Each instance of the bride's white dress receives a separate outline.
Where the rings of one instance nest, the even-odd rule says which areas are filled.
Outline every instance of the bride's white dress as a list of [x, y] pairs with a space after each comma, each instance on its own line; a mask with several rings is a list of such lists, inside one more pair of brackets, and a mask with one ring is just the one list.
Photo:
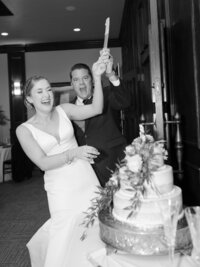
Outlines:
[[[35, 234], [31, 239], [27, 245], [30, 255], [32, 267], [72, 267], [67, 265], [67, 255], [70, 242], [72, 236], [73, 228], [81, 214], [91, 205], [91, 200], [95, 195], [96, 188], [99, 183], [95, 174], [90, 164], [86, 161], [80, 159], [76, 159], [70, 164], [66, 164], [62, 167], [57, 168], [53, 170], [46, 171], [44, 177], [44, 185], [47, 195], [50, 213], [51, 217]], [[59, 136], [60, 140], [58, 140], [53, 136], [41, 130], [26, 122], [22, 124], [28, 128], [39, 145], [47, 155], [54, 155], [73, 148], [77, 147], [77, 143], [74, 134], [73, 128], [71, 123], [64, 111], [59, 105], [56, 109], [59, 115]]]

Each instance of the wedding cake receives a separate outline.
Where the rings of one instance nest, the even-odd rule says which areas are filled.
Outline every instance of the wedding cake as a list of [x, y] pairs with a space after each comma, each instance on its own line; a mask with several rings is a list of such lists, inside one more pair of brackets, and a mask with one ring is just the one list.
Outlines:
[[[178, 203], [179, 211], [179, 218], [183, 217], [182, 202], [182, 192], [180, 188], [173, 185], [173, 171], [171, 166], [167, 165], [164, 165], [151, 173], [151, 185], [148, 185], [145, 181], [144, 186], [145, 191], [143, 195], [140, 195], [140, 204], [138, 204], [139, 207], [134, 210], [131, 216], [131, 201], [133, 200], [136, 193], [132, 189], [131, 185], [126, 185], [131, 181], [121, 180], [120, 183], [120, 189], [114, 194], [113, 199], [113, 209], [112, 213], [115, 218], [120, 221], [142, 228], [153, 228], [162, 225], [163, 221], [162, 214], [160, 210], [161, 206], [164, 209], [163, 205], [167, 205], [170, 200], [173, 203]], [[151, 187], [154, 186], [155, 190]]]
[[155, 141], [151, 135], [145, 134], [143, 126], [140, 125], [140, 136], [125, 148], [125, 157], [117, 166], [116, 170], [113, 174], [104, 188], [99, 188], [99, 196], [93, 202], [93, 206], [89, 208], [91, 214], [87, 214], [86, 227], [93, 224], [95, 215], [99, 217], [100, 233], [100, 237], [109, 246], [134, 254], [145, 255], [166, 254], [168, 250], [165, 237], [163, 224], [169, 208], [172, 205], [176, 205], [178, 212], [178, 219], [176, 239], [176, 250], [180, 250], [191, 245], [191, 240], [189, 231], [183, 210], [182, 196], [182, 192], [180, 187], [174, 185], [173, 170], [170, 165], [164, 164], [167, 157], [167, 152], [164, 147], [164, 141]]
[[154, 141], [153, 137], [144, 133], [144, 128], [140, 125], [140, 136], [133, 140], [132, 144], [126, 147], [125, 153], [126, 155], [118, 169], [112, 178], [111, 178], [114, 182], [119, 183], [119, 189], [114, 193], [113, 200], [113, 209], [112, 214], [117, 220], [142, 228], [150, 228], [162, 225], [163, 218], [160, 209], [161, 205], [165, 205], [165, 201], [177, 202], [180, 209], [180, 216], [182, 211], [182, 193], [179, 187], [174, 186], [173, 179], [173, 171], [171, 166], [164, 163], [164, 161], [167, 157], [167, 153], [165, 149], [162, 141]]

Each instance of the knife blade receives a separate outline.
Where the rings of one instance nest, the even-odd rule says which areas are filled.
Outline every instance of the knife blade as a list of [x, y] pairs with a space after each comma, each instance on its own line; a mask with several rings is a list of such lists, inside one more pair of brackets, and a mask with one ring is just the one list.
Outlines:
[[104, 39], [104, 43], [103, 48], [107, 48], [108, 46], [109, 31], [110, 27], [110, 20], [109, 16], [106, 20], [105, 25], [105, 30]]

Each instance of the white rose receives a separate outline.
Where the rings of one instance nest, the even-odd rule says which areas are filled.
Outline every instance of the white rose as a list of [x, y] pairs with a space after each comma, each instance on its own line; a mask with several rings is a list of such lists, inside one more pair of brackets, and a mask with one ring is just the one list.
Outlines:
[[126, 153], [129, 154], [131, 153], [133, 149], [131, 145], [130, 145], [126, 147], [125, 150]]
[[118, 183], [117, 175], [114, 173], [109, 180], [109, 183], [112, 184], [117, 185]]
[[126, 170], [127, 172], [127, 167], [126, 166], [122, 166], [119, 170], [119, 175], [120, 179], [127, 179], [128, 177], [127, 178], [127, 173]]
[[154, 147], [153, 153], [156, 154], [162, 155], [163, 153], [163, 147], [162, 146], [158, 146], [158, 145]]
[[142, 167], [142, 159], [140, 155], [135, 155], [131, 157], [127, 157], [126, 159], [127, 161], [127, 166], [129, 169], [131, 171], [136, 173], [140, 171]]
[[154, 140], [153, 136], [149, 135], [146, 135], [147, 140], [150, 142], [154, 142]]

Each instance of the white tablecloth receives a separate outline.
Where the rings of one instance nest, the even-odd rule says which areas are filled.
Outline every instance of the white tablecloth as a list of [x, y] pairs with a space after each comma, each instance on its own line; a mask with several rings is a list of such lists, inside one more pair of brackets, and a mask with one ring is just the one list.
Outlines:
[[[137, 256], [123, 253], [123, 252], [117, 254], [113, 253], [106, 255], [106, 251], [105, 244], [100, 240], [99, 235], [99, 227], [97, 222], [94, 227], [89, 230], [88, 237], [83, 241], [79, 240], [83, 232], [83, 229], [79, 224], [74, 231], [72, 240], [70, 246], [70, 252], [68, 258], [68, 267], [95, 267], [156, 267], [172, 267], [169, 261], [168, 256]], [[196, 267], [200, 266], [193, 262], [189, 256], [181, 256], [176, 253], [173, 267]]]
[[[11, 148], [10, 146], [6, 147], [2, 147], [1, 145], [0, 150], [0, 182], [4, 181], [3, 180], [3, 161], [9, 159], [11, 159]], [[6, 174], [5, 177], [5, 181], [10, 180], [11, 180], [11, 174], [9, 173], [10, 174]]]

